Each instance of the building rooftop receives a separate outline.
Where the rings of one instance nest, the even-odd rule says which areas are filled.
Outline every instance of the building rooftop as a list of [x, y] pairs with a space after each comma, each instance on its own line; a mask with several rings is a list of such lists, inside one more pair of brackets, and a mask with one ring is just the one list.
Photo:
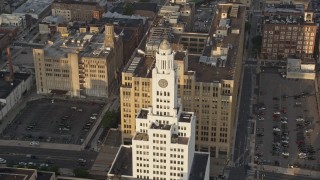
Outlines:
[[204, 180], [207, 168], [207, 164], [209, 160], [209, 154], [203, 153], [195, 152], [192, 164], [190, 173], [189, 180]]
[[81, 0], [83, 1], [75, 0], [54, 0], [54, 3], [72, 4], [87, 5], [94, 5], [105, 6], [107, 4], [107, 0], [89, 0], [85, 1]]
[[14, 73], [14, 80], [11, 82], [9, 82], [5, 81], [5, 77], [10, 73], [4, 72], [0, 72], [0, 99], [5, 99], [12, 91], [13, 90], [23, 81], [27, 79], [30, 75], [31, 74], [21, 73]]
[[169, 130], [171, 129], [171, 125], [167, 124], [153, 123], [152, 123], [150, 128], [153, 129]]
[[176, 134], [172, 134], [171, 141], [171, 143], [176, 144], [180, 144], [187, 145], [189, 140], [189, 138], [187, 137], [180, 137]]
[[34, 173], [35, 175], [36, 171], [37, 170], [31, 169], [27, 169], [9, 168], [0, 168], [0, 179], [3, 180], [27, 180], [31, 178]]
[[138, 140], [147, 141], [149, 140], [149, 138], [148, 134], [144, 133], [136, 133], [135, 137], [134, 135], [134, 140]]
[[104, 47], [104, 37], [105, 37], [104, 33], [94, 34], [96, 33], [78, 33], [76, 34], [67, 38], [63, 38], [59, 35], [56, 36], [56, 40], [52, 42], [48, 42], [46, 46], [44, 47], [45, 55], [45, 56], [56, 57], [67, 57], [68, 53], [78, 53], [82, 57], [103, 58], [107, 57], [109, 53], [112, 50], [108, 47]]
[[102, 25], [109, 23], [116, 25], [114, 26], [127, 27], [138, 27], [143, 26], [143, 21], [142, 19], [138, 19], [122, 18], [115, 18], [105, 17], [100, 20], [97, 20], [93, 19], [91, 23], [92, 24], [104, 24]]
[[150, 57], [135, 57], [129, 61], [124, 68], [123, 72], [128, 73], [132, 73], [134, 77], [135, 76], [140, 77], [150, 78], [152, 74], [151, 71], [154, 66], [155, 60], [154, 58]]
[[36, 14], [38, 15], [40, 14], [52, 4], [53, 0], [29, 0], [27, 1], [15, 10], [14, 11], [13, 13], [32, 14]]
[[145, 109], [141, 109], [138, 115], [137, 114], [137, 118], [143, 119], [147, 119], [147, 116], [149, 111]]
[[38, 171], [37, 174], [37, 179], [35, 180], [51, 180], [52, 177], [55, 177], [55, 173], [53, 172]]
[[182, 111], [179, 118], [179, 122], [185, 122], [189, 123], [191, 120], [193, 116], [193, 113], [183, 112]]
[[122, 145], [120, 148], [112, 166], [110, 169], [109, 174], [118, 175], [128, 176], [132, 176], [133, 175], [132, 162], [132, 149], [131, 147]]

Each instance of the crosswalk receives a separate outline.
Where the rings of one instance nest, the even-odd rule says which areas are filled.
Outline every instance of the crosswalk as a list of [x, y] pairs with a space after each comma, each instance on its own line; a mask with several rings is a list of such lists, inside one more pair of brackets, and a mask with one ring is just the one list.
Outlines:
[[250, 169], [247, 171], [247, 176], [246, 180], [254, 180], [255, 178], [255, 176], [256, 170]]

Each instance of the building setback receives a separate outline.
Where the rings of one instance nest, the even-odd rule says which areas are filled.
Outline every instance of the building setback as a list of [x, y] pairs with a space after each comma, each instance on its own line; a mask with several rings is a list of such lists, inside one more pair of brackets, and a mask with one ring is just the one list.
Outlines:
[[[130, 177], [141, 179], [162, 179], [164, 180], [177, 179], [190, 180], [188, 179], [205, 180], [209, 180], [209, 160], [210, 162], [209, 153], [205, 153], [195, 152], [195, 130], [196, 118], [193, 112], [186, 112], [182, 110], [181, 102], [178, 98], [178, 78], [177, 74], [178, 68], [174, 61], [174, 53], [171, 48], [170, 44], [167, 40], [163, 40], [160, 45], [158, 53], [156, 55], [156, 64], [152, 71], [152, 78], [151, 82], [153, 87], [152, 92], [152, 107], [144, 108], [139, 111], [136, 120], [136, 131], [132, 141], [132, 147], [122, 146], [109, 172], [109, 177], [123, 175]], [[132, 163], [132, 174], [121, 172], [123, 161], [122, 153], [124, 149], [131, 150], [131, 161], [125, 163]]]
[[37, 90], [37, 93], [41, 94], [58, 93], [76, 97], [85, 96], [108, 97], [117, 85], [119, 80], [117, 79], [123, 62], [123, 52], [122, 35], [115, 35], [113, 25], [106, 24], [104, 33], [77, 33], [75, 36], [59, 37], [53, 42], [49, 41], [45, 48], [37, 49], [33, 49]]

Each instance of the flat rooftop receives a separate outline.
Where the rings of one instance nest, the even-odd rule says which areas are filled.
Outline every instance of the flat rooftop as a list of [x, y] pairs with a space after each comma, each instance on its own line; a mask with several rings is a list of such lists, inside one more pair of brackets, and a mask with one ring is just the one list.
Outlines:
[[148, 134], [144, 133], [136, 133], [135, 137], [134, 135], [134, 140], [138, 140], [147, 141], [149, 140], [149, 138]]
[[51, 180], [52, 177], [55, 177], [55, 174], [53, 172], [49, 172], [39, 171], [37, 173], [37, 180]]
[[53, 0], [29, 0], [27, 1], [15, 10], [14, 11], [13, 13], [32, 14], [36, 14], [38, 15], [40, 14], [52, 4]]
[[31, 74], [21, 73], [14, 73], [14, 78], [12, 82], [9, 82], [5, 81], [5, 77], [10, 74], [6, 72], [0, 72], [0, 99], [5, 99], [21, 82], [26, 80], [30, 75]]
[[120, 148], [115, 160], [109, 172], [109, 174], [117, 175], [118, 174], [127, 176], [131, 176], [133, 175], [132, 162], [132, 148], [127, 146], [123, 146], [123, 144]]
[[54, 3], [72, 4], [83, 5], [98, 5], [102, 6], [106, 4], [107, 0], [93, 0], [87, 1], [71, 0], [54, 0]]
[[192, 119], [193, 115], [192, 113], [184, 112], [183, 111], [180, 115], [179, 120], [179, 122], [185, 122], [190, 123], [191, 119]]
[[137, 118], [143, 119], [147, 119], [147, 116], [149, 111], [145, 109], [141, 109], [139, 115], [138, 113]]
[[126, 65], [123, 70], [123, 72], [127, 73], [131, 73], [134, 75], [132, 76], [140, 77], [151, 78], [152, 75], [151, 70], [153, 69], [155, 61], [155, 59], [151, 57], [147, 57], [137, 56], [139, 57], [135, 57], [129, 61]]
[[31, 169], [27, 169], [9, 168], [0, 168], [0, 179], [3, 180], [25, 180], [31, 178], [34, 173], [36, 173], [36, 170]]
[[103, 24], [110, 23], [116, 25], [114, 26], [127, 27], [138, 27], [143, 26], [143, 20], [141, 19], [132, 19], [116, 18], [105, 17], [100, 20], [92, 20], [91, 24]]
[[153, 129], [169, 130], [171, 129], [171, 125], [165, 124], [160, 124], [152, 123], [150, 128]]
[[[74, 35], [67, 38], [62, 38], [59, 34], [55, 36], [55, 40], [51, 42], [47, 43], [47, 44], [44, 48], [45, 56], [54, 57], [67, 57], [68, 53], [79, 53], [80, 57], [104, 58], [106, 58], [111, 50], [110, 48], [106, 47], [104, 47], [104, 37], [105, 37], [104, 33], [94, 34], [95, 33], [90, 33], [86, 32], [88, 33], [78, 33]], [[117, 43], [117, 38], [115, 38], [116, 43]]]
[[190, 177], [189, 175], [189, 180], [204, 180], [206, 171], [207, 169], [207, 165], [209, 158], [209, 154], [195, 152], [191, 168]]

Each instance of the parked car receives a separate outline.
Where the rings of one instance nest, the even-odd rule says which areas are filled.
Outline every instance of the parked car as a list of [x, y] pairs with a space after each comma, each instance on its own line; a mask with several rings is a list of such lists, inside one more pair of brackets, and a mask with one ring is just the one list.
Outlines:
[[282, 131], [278, 128], [273, 128], [273, 131], [278, 132]]
[[301, 122], [305, 120], [301, 117], [299, 117], [295, 120], [298, 122]]
[[307, 157], [306, 153], [299, 153], [298, 156], [300, 159], [303, 159]]
[[1, 158], [0, 159], [0, 164], [6, 164], [7, 162], [5, 159]]
[[95, 116], [91, 116], [90, 119], [95, 120], [98, 118]]
[[39, 146], [40, 144], [40, 142], [38, 141], [32, 141], [32, 143], [31, 141], [29, 145], [32, 146]]
[[258, 119], [259, 121], [263, 121], [264, 119], [264, 117], [259, 117]]
[[282, 152], [282, 155], [285, 156], [289, 156], [289, 152]]
[[19, 162], [18, 165], [25, 166], [28, 164], [25, 162]]

